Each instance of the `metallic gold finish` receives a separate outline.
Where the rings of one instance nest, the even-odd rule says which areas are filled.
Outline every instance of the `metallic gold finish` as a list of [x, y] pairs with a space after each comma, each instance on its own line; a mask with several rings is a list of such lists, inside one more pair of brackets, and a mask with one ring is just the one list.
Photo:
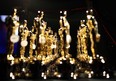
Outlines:
[[83, 20], [81, 20], [81, 26], [80, 26], [78, 31], [77, 32], [77, 44], [78, 42], [77, 47], [77, 51], [78, 55], [77, 53], [77, 58], [82, 61], [88, 62], [89, 61], [89, 57], [88, 53], [87, 44], [88, 40], [87, 42], [88, 34], [87, 35], [88, 31], [86, 24], [85, 26], [85, 21]]
[[27, 25], [27, 21], [25, 19], [24, 24], [20, 31], [21, 31], [21, 42], [20, 55], [20, 60], [26, 60], [25, 55], [25, 49], [28, 44], [27, 38], [29, 35], [29, 31]]
[[[33, 60], [35, 60], [37, 55], [37, 49], [36, 51], [37, 45], [36, 44], [37, 40], [36, 42], [37, 32], [38, 34], [36, 26], [33, 26], [31, 31], [30, 34], [30, 42], [29, 55], [29, 60], [32, 64]], [[34, 56], [34, 54], [35, 54], [35, 55]]]
[[[10, 32], [11, 32], [11, 34], [8, 40], [9, 41], [9, 45], [7, 46], [9, 46], [8, 51], [7, 59], [11, 61], [12, 60], [14, 60], [13, 54], [14, 50], [14, 43], [18, 42], [19, 38], [19, 36], [17, 34], [19, 26], [19, 22], [17, 14], [17, 9], [14, 9], [14, 13], [12, 17], [11, 15], [12, 21], [9, 22], [12, 22], [11, 25], [8, 26], [12, 28], [11, 29], [7, 31]], [[13, 23], [13, 24], [12, 25], [12, 23]]]
[[[37, 64], [38, 61], [40, 65], [40, 67], [45, 67], [45, 69], [42, 68], [42, 73], [40, 73], [42, 78], [46, 79], [48, 77], [55, 77], [60, 78], [62, 77], [62, 73], [59, 72], [59, 68], [58, 67], [59, 65], [63, 66], [63, 63], [67, 65], [71, 66], [71, 77], [73, 77], [75, 79], [81, 75], [81, 73], [85, 74], [89, 78], [91, 78], [93, 75], [94, 74], [91, 67], [89, 65], [93, 63], [93, 59], [100, 58], [102, 63], [105, 63], [103, 57], [99, 57], [99, 55], [96, 55], [95, 44], [95, 42], [98, 42], [100, 41], [100, 35], [98, 32], [98, 24], [94, 16], [93, 15], [93, 10], [87, 11], [87, 20], [82, 20], [81, 19], [79, 28], [77, 31], [77, 56], [74, 58], [71, 57], [73, 56], [69, 53], [70, 45], [71, 41], [72, 41], [70, 33], [70, 25], [67, 19], [67, 11], [60, 11], [61, 16], [59, 21], [60, 27], [58, 31], [58, 35], [57, 33], [53, 31], [51, 27], [47, 27], [47, 22], [43, 21], [44, 13], [43, 11], [38, 11], [38, 13], [37, 17], [34, 18], [32, 29], [29, 30], [27, 26], [27, 20], [24, 20], [24, 24], [21, 25], [19, 22], [16, 9], [14, 9], [14, 13], [12, 17], [13, 23], [11, 26], [10, 33], [11, 31], [9, 42], [10, 40], [8, 51], [7, 60], [10, 61], [11, 70], [10, 75], [11, 78], [14, 79], [17, 77], [21, 77], [19, 78], [26, 77], [31, 77], [32, 75], [32, 73], [30, 67], [31, 65], [36, 64]], [[20, 50], [20, 57], [17, 57], [19, 58], [13, 56], [14, 46], [15, 43], [18, 42], [19, 38], [18, 37], [18, 33], [20, 33], [20, 44], [21, 46], [19, 52]], [[26, 53], [26, 48], [29, 46], [28, 50], [29, 54]], [[95, 34], [93, 37], [93, 30]], [[91, 54], [89, 54], [89, 51], [91, 51]], [[18, 29], [20, 32], [17, 33]], [[94, 41], [94, 38], [95, 37], [96, 41]], [[58, 36], [59, 34], [59, 38], [58, 40]], [[73, 70], [72, 72], [72, 68], [73, 66]], [[90, 50], [87, 49], [91, 48], [90, 49]], [[89, 42], [87, 41], [90, 40]], [[90, 45], [89, 43], [90, 41]]]
[[87, 20], [86, 24], [88, 28], [89, 33], [88, 31], [88, 33], [91, 44], [90, 48], [91, 48], [92, 55], [93, 59], [96, 59], [95, 44], [93, 43], [95, 42], [93, 36], [94, 38], [93, 34], [93, 30], [94, 31], [96, 36], [94, 37], [96, 37], [96, 41], [99, 41], [100, 37], [100, 34], [98, 32], [98, 25], [96, 20], [94, 16], [93, 15], [93, 10], [88, 10], [87, 13]]
[[[59, 21], [60, 25], [60, 29], [58, 31], [59, 37], [60, 35], [60, 48], [59, 46], [60, 50], [59, 48], [59, 53], [61, 53], [61, 58], [64, 60], [71, 57], [70, 53], [69, 55], [69, 50], [71, 41], [70, 30], [70, 26], [66, 18], [67, 14], [67, 11], [61, 12], [63, 11], [59, 12], [64, 15], [60, 16], [60, 20]], [[66, 36], [66, 40], [64, 40], [64, 32]]]

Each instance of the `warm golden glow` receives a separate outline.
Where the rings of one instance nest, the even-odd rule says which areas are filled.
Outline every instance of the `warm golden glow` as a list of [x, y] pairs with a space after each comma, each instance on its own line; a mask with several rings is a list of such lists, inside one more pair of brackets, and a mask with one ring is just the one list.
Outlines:
[[[44, 12], [42, 11], [38, 11], [38, 13], [37, 17], [35, 17], [33, 21], [33, 25], [31, 29], [27, 29], [29, 28], [27, 27], [28, 21], [26, 20], [24, 20], [23, 24], [20, 24], [19, 22], [19, 18], [17, 15], [17, 11], [18, 10], [14, 9], [14, 13], [12, 17], [13, 23], [14, 25], [11, 26], [11, 30], [9, 30], [11, 33], [9, 37], [9, 46], [8, 50], [7, 59], [9, 61], [11, 68], [10, 76], [13, 80], [14, 79], [17, 77], [28, 77], [32, 76], [31, 69], [30, 71], [30, 66], [39, 62], [41, 67], [45, 66], [43, 67], [47, 68], [45, 69], [42, 68], [41, 76], [43, 79], [47, 79], [47, 77], [55, 77], [60, 78], [62, 77], [62, 73], [59, 72], [58, 64], [62, 66], [64, 62], [65, 62], [70, 65], [73, 66], [73, 71], [71, 71], [70, 75], [68, 75], [74, 79], [78, 79], [76, 78], [80, 77], [81, 73], [85, 74], [87, 78], [92, 78], [94, 74], [94, 73], [90, 65], [93, 64], [94, 60], [100, 59], [101, 63], [105, 64], [105, 61], [103, 57], [97, 54], [96, 53], [95, 44], [100, 41], [100, 35], [98, 32], [98, 24], [94, 16], [93, 15], [93, 10], [88, 10], [86, 11], [87, 15], [87, 20], [82, 20], [81, 19], [79, 28], [77, 31], [77, 54], [75, 58], [73, 58], [69, 51], [71, 46], [70, 45], [73, 40], [72, 40], [70, 32], [70, 25], [67, 19], [67, 11], [60, 11], [61, 16], [60, 14], [59, 22], [60, 26], [58, 30], [58, 33], [53, 31], [52, 28], [47, 26], [47, 22], [43, 20], [44, 14]], [[16, 43], [19, 42], [20, 44], [20, 50], [19, 57], [15, 57], [13, 56], [14, 48], [14, 44]], [[106, 78], [110, 78], [110, 76], [105, 70], [102, 75], [106, 77]], [[93, 36], [93, 31], [94, 29], [95, 36]], [[20, 67], [20, 64], [22, 64], [22, 67]], [[94, 39], [93, 37], [95, 37], [95, 41]], [[28, 53], [27, 51], [28, 48]], [[72, 70], [72, 66], [71, 69]]]

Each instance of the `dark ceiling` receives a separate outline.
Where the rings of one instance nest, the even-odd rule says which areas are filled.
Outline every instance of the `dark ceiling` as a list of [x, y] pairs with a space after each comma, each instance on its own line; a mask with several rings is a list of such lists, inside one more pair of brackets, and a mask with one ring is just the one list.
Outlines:
[[[13, 13], [13, 8], [17, 8], [20, 12], [20, 13], [24, 12], [28, 12], [28, 16], [33, 16], [32, 17], [36, 16], [38, 10], [41, 10], [45, 11], [46, 16], [46, 20], [52, 25], [49, 26], [55, 26], [57, 27], [57, 25], [53, 25], [56, 20], [59, 16], [59, 14], [58, 14], [60, 10], [67, 10], [68, 12], [68, 16], [70, 23], [73, 27], [74, 26], [71, 30], [76, 32], [77, 31], [73, 28], [77, 28], [79, 27], [75, 24], [78, 24], [80, 19], [85, 18], [82, 16], [85, 16], [85, 11], [90, 8], [93, 8], [94, 12], [99, 24], [99, 30], [102, 35], [100, 46], [99, 50], [100, 49], [103, 48], [103, 50], [100, 50], [100, 54], [101, 53], [109, 58], [113, 58], [111, 60], [111, 62], [114, 61], [116, 52], [115, 53], [116, 47], [116, 31], [115, 12], [115, 8], [114, 6], [116, 5], [114, 1], [116, 0], [113, 0], [80, 0], [0, 0], [0, 14], [8, 14], [8, 15]], [[78, 22], [74, 20], [76, 20], [77, 18]], [[53, 29], [57, 29], [58, 28], [53, 28]], [[30, 17], [28, 18], [32, 19]], [[76, 42], [74, 45], [75, 46]], [[116, 64], [112, 64], [115, 65], [116, 65]], [[30, 15], [29, 14], [30, 12]], [[48, 18], [50, 19], [47, 19]], [[76, 33], [75, 34], [76, 36]]]

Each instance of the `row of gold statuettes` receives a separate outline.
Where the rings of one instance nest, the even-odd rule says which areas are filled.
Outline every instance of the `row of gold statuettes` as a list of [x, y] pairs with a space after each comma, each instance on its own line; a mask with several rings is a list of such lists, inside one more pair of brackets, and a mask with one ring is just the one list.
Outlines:
[[[31, 30], [28, 29], [27, 24], [27, 19], [26, 21], [25, 19], [23, 24], [20, 24], [19, 20], [19, 16], [17, 14], [17, 9], [14, 9], [14, 14], [9, 18], [8, 22], [11, 22], [7, 24], [8, 28], [8, 49], [7, 58], [9, 65], [9, 77], [13, 79], [19, 78], [34, 77], [35, 75], [44, 79], [46, 79], [49, 77], [55, 77], [59, 78], [67, 76], [69, 77], [69, 76], [73, 78], [73, 79], [77, 79], [82, 73], [88, 78], [92, 78], [93, 75], [94, 77], [94, 72], [92, 68], [90, 66], [93, 62], [93, 60], [98, 59], [104, 64], [105, 62], [104, 58], [102, 56], [96, 55], [94, 45], [95, 42], [99, 42], [100, 36], [100, 34], [98, 32], [98, 25], [96, 20], [94, 16], [93, 15], [93, 9], [87, 10], [87, 20], [81, 20], [81, 22], [78, 30], [77, 31], [77, 57], [73, 58], [71, 54], [69, 52], [71, 40], [70, 29], [70, 24], [68, 23], [67, 16], [67, 11], [61, 11], [60, 13], [62, 14], [59, 21], [60, 27], [58, 31], [58, 34], [53, 31], [50, 27], [47, 27], [47, 21], [46, 23], [43, 19], [44, 13], [43, 11], [38, 11], [38, 13], [37, 17], [34, 18], [33, 25]], [[20, 43], [20, 53], [19, 57], [14, 56], [13, 54], [14, 50], [14, 46], [16, 42]], [[109, 75], [106, 71], [102, 71], [104, 72], [103, 75], [104, 77], [108, 78], [110, 77]], [[64, 67], [65, 65], [68, 65], [68, 67], [65, 67], [65, 70], [70, 66], [72, 68], [67, 71], [64, 71]], [[28, 46], [28, 48], [29, 54], [27, 55], [26, 50]], [[93, 36], [93, 30], [95, 34], [94, 35], [96, 36]], [[34, 66], [34, 68], [33, 69], [30, 67]], [[90, 43], [89, 45], [88, 43], [88, 39]], [[88, 48], [90, 48], [90, 49], [88, 52]], [[97, 40], [95, 41], [94, 40], [95, 38]], [[33, 70], [36, 68], [36, 71]], [[91, 50], [91, 54], [87, 54], [90, 53]], [[36, 72], [36, 74], [33, 73]], [[59, 34], [59, 39], [58, 37]]]

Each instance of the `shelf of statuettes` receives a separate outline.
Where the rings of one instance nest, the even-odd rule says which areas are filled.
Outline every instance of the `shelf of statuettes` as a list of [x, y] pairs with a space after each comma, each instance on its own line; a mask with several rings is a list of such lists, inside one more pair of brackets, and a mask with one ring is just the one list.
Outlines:
[[[61, 16], [59, 21], [60, 27], [58, 31], [58, 33], [56, 33], [49, 27], [47, 27], [47, 22], [43, 20], [44, 15], [44, 11], [38, 11], [38, 13], [37, 17], [35, 17], [33, 21], [33, 25], [31, 30], [28, 29], [27, 24], [27, 20], [24, 20], [24, 22], [22, 25], [19, 21], [19, 17], [17, 14], [17, 9], [14, 9], [14, 13], [6, 19], [6, 25], [8, 29], [8, 48], [7, 59], [9, 66], [8, 70], [9, 78], [14, 79], [39, 78], [38, 79], [58, 78], [57, 79], [63, 78], [70, 79], [68, 78], [76, 79], [84, 77], [82, 78], [90, 78], [97, 77], [101, 76], [105, 78], [110, 78], [110, 74], [108, 72], [106, 68], [104, 68], [105, 64], [105, 60], [103, 56], [96, 54], [95, 49], [95, 43], [100, 41], [100, 35], [98, 32], [98, 24], [94, 16], [93, 15], [93, 10], [91, 9], [86, 11], [87, 16], [87, 20], [82, 20], [81, 19], [79, 28], [77, 31], [77, 54], [75, 58], [73, 58], [71, 54], [69, 53], [70, 45], [71, 41], [72, 43], [70, 32], [70, 25], [67, 19], [67, 11], [60, 11]], [[15, 48], [14, 47], [15, 43], [19, 43], [20, 52], [17, 56], [13, 54]], [[101, 70], [97, 70], [98, 67]], [[93, 40], [96, 39], [96, 41]], [[94, 30], [94, 35], [93, 33]], [[99, 65], [101, 66], [96, 66]]]

